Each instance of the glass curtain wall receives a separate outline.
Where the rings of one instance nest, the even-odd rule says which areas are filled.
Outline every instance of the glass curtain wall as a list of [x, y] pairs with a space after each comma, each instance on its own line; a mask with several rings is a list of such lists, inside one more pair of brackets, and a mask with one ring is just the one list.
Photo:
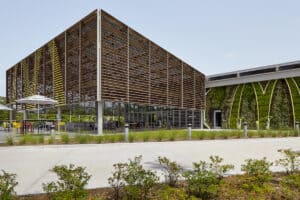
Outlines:
[[201, 123], [201, 110], [179, 110], [174, 108], [168, 107], [153, 106], [133, 104], [105, 101], [103, 105], [103, 127], [106, 132], [110, 132], [119, 131], [123, 130], [125, 123], [128, 123], [131, 129], [141, 129], [164, 128], [185, 128], [188, 124], [192, 124], [192, 127], [199, 128]]

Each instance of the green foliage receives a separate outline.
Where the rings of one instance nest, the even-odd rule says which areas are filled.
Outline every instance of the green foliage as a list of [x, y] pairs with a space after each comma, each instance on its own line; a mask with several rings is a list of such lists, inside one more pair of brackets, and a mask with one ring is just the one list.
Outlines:
[[284, 167], [287, 173], [288, 174], [292, 174], [296, 172], [300, 167], [300, 151], [293, 151], [290, 149], [279, 149], [278, 152], [282, 153], [284, 157], [279, 159], [276, 161], [276, 165], [278, 165]]
[[145, 170], [141, 164], [141, 162], [142, 156], [138, 156], [133, 159], [134, 160], [129, 160], [129, 162], [126, 168], [124, 176], [124, 179], [126, 183], [125, 192], [128, 200], [129, 199], [135, 200], [141, 199], [145, 200], [150, 198], [149, 197], [150, 191], [155, 184], [158, 180], [158, 178], [155, 174], [155, 173], [150, 170]]
[[157, 200], [197, 200], [198, 198], [191, 196], [189, 197], [185, 190], [181, 188], [176, 188], [168, 186], [162, 185], [158, 191], [156, 193], [155, 197], [154, 197], [150, 199]]
[[241, 170], [246, 173], [244, 174], [250, 177], [249, 182], [255, 184], [253, 185], [263, 186], [263, 185], [271, 180], [271, 174], [270, 167], [274, 164], [271, 162], [267, 161], [265, 157], [262, 159], [248, 159], [244, 162], [247, 162], [241, 166]]
[[6, 137], [6, 144], [11, 145], [15, 144], [14, 143], [14, 141], [13, 136], [10, 135]]
[[45, 140], [44, 136], [38, 136], [38, 143], [40, 144], [44, 144]]
[[90, 175], [85, 171], [86, 169], [82, 167], [75, 167], [75, 165], [71, 164], [69, 166], [63, 165], [55, 166], [51, 171], [55, 173], [58, 177], [59, 181], [53, 181], [49, 183], [43, 183], [43, 190], [47, 193], [50, 198], [50, 199], [54, 200], [75, 199], [82, 200], [86, 199], [87, 195], [87, 193], [84, 189], [88, 182], [91, 177], [91, 175]]
[[269, 124], [267, 124], [269, 117], [269, 110], [272, 98], [272, 96], [277, 80], [273, 80], [269, 81], [265, 87], [264, 89], [261, 84], [262, 83], [256, 82], [252, 83], [257, 95], [258, 106], [259, 110], [258, 109], [259, 119], [259, 124], [260, 128], [268, 128], [267, 125]]
[[159, 155], [158, 160], [158, 161], [164, 173], [165, 178], [165, 182], [170, 186], [172, 187], [176, 186], [177, 182], [180, 177], [182, 170], [183, 169], [177, 162], [169, 160], [167, 157], [160, 157]]
[[224, 174], [225, 173], [234, 168], [233, 167], [232, 165], [223, 165], [219, 164], [223, 161], [223, 159], [217, 156], [211, 156], [210, 159], [210, 163], [204, 162], [206, 161], [201, 161], [198, 163], [193, 163], [193, 169], [188, 171], [183, 174], [183, 176], [185, 179], [187, 185], [186, 186], [187, 193], [190, 195], [195, 195], [193, 196], [199, 197], [204, 200], [207, 199], [212, 199], [216, 197], [217, 195], [221, 180], [221, 178]]
[[257, 128], [256, 121], [258, 120], [257, 111], [257, 103], [254, 88], [252, 84], [250, 82], [249, 84], [245, 84], [243, 91], [240, 104], [240, 118], [247, 122], [248, 124], [248, 128], [251, 129], [255, 129]]
[[51, 135], [48, 139], [48, 144], [53, 144], [55, 141], [55, 137]]
[[62, 133], [60, 136], [62, 143], [67, 144], [70, 142], [70, 138], [68, 134], [69, 133]]
[[20, 137], [19, 142], [19, 144], [23, 145], [24, 144], [38, 144], [40, 140], [39, 141], [39, 136], [36, 136], [31, 134], [27, 134], [25, 135]]
[[159, 142], [163, 140], [163, 134], [160, 130], [156, 135], [155, 137], [156, 141], [158, 141]]
[[299, 191], [300, 193], [300, 174], [298, 173], [293, 173], [295, 174], [290, 174], [284, 177], [281, 182], [282, 185], [290, 189], [295, 189]]
[[159, 180], [155, 173], [150, 170], [144, 169], [141, 163], [142, 156], [137, 156], [132, 160], [130, 159], [128, 163], [119, 163], [114, 165], [115, 171], [113, 172], [113, 176], [108, 179], [109, 183], [113, 187], [114, 191], [114, 195], [113, 196], [115, 200], [120, 199], [120, 195], [123, 191], [120, 190], [124, 187], [124, 199], [137, 200], [143, 200], [150, 199], [150, 194], [151, 190], [158, 180]]
[[293, 101], [294, 117], [295, 121], [296, 121], [300, 122], [300, 88], [300, 78], [298, 77], [296, 78], [288, 78], [286, 79], [288, 83], [291, 94]]
[[209, 139], [215, 139], [216, 137], [216, 133], [214, 132], [209, 132]]
[[244, 85], [238, 85], [236, 88], [236, 89], [233, 100], [230, 115], [230, 117], [229, 122], [230, 120], [229, 127], [232, 128], [241, 128], [238, 126], [240, 122], [240, 106], [241, 98], [243, 93], [244, 87]]
[[272, 99], [272, 102], [270, 110], [270, 125], [272, 129], [285, 129], [290, 127], [294, 125], [292, 121], [293, 117], [292, 103], [289, 96], [290, 96], [288, 87], [285, 80], [278, 80], [275, 87]]
[[113, 194], [112, 198], [115, 200], [117, 200], [121, 199], [122, 194], [122, 190], [125, 185], [124, 176], [126, 172], [125, 172], [127, 165], [126, 163], [118, 163], [113, 165], [114, 169], [114, 171], [111, 178], [110, 176], [108, 179], [109, 186], [110, 185], [113, 189]]
[[[236, 86], [225, 86], [227, 87], [223, 87], [211, 88], [208, 93], [206, 97], [206, 123], [212, 126], [212, 120], [210, 116], [213, 112], [215, 110], [222, 110], [222, 115], [224, 119], [228, 119], [230, 114], [231, 105], [234, 93]], [[224, 128], [228, 128], [227, 123], [223, 123], [222, 126]]]
[[75, 137], [75, 141], [81, 144], [86, 144], [90, 142], [91, 141], [91, 137], [89, 135], [85, 134], [76, 134]]
[[3, 170], [2, 169], [2, 173], [0, 175], [0, 199], [3, 200], [13, 200], [15, 195], [16, 195], [14, 188], [18, 185], [18, 182], [16, 180], [16, 174], [12, 174], [7, 172]]
[[147, 133], [143, 133], [142, 136], [142, 138], [143, 142], [147, 142], [149, 139], [150, 138], [149, 133], [145, 132]]
[[128, 139], [130, 143], [134, 142], [135, 136], [135, 134], [129, 133]]
[[227, 173], [229, 171], [234, 169], [234, 166], [232, 165], [226, 164], [222, 165], [221, 163], [223, 162], [223, 158], [222, 158], [218, 156], [210, 156], [210, 160], [209, 167], [210, 171], [211, 171], [215, 174], [220, 178], [224, 177], [225, 173]]

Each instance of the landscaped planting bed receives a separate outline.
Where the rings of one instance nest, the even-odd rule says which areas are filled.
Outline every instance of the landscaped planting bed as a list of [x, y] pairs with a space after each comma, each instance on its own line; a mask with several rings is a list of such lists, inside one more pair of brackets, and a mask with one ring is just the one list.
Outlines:
[[[1, 145], [20, 145], [63, 144], [88, 144], [124, 142], [125, 142], [125, 137], [124, 133], [106, 134], [99, 136], [88, 134], [76, 134], [60, 133], [62, 134], [50, 135], [40, 135], [28, 134], [24, 136], [15, 136], [17, 137], [8, 136], [6, 139], [6, 143]], [[197, 140], [203, 140], [226, 139], [232, 139], [245, 138], [243, 131], [239, 130], [210, 131], [193, 130], [192, 133], [191, 138], [188, 137], [188, 133], [186, 129], [182, 130], [160, 130], [152, 131], [134, 132], [130, 132], [128, 138], [128, 142], [159, 142], [170, 141]], [[261, 130], [259, 131], [249, 130], [247, 134], [247, 138], [253, 138], [276, 137], [297, 137], [298, 135], [297, 131], [293, 130]]]

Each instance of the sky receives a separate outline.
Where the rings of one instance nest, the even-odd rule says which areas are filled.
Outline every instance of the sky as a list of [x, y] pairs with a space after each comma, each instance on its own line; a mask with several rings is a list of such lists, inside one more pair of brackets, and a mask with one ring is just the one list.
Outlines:
[[76, 22], [95, 9], [100, 8], [105, 10], [151, 40], [207, 75], [285, 62], [300, 60], [300, 14], [299, 10], [300, 0], [208, 0], [0, 0], [0, 96], [5, 96], [6, 89], [6, 70]]

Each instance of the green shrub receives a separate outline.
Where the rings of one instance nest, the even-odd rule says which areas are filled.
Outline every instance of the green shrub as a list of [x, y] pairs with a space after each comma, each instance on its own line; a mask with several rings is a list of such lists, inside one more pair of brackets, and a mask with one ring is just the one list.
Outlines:
[[290, 189], [295, 189], [299, 191], [300, 191], [300, 174], [298, 173], [294, 174], [290, 174], [284, 177], [283, 178], [281, 181], [281, 185]]
[[25, 138], [27, 138], [26, 141], [29, 141], [25, 143], [33, 144], [37, 144], [38, 142], [38, 137], [31, 135], [26, 135]]
[[212, 199], [215, 198], [218, 192], [218, 189], [220, 181], [216, 174], [215, 174], [208, 169], [208, 165], [205, 161], [201, 161], [198, 163], [193, 163], [193, 170], [185, 172], [183, 176], [185, 179], [187, 185], [186, 186], [186, 190], [189, 196], [194, 195], [204, 200], [208, 199]]
[[124, 174], [125, 176], [125, 170], [127, 166], [127, 164], [125, 163], [118, 163], [113, 165], [114, 169], [112, 176], [113, 177], [109, 177], [108, 180], [109, 185], [112, 187], [113, 191], [113, 198], [111, 199], [117, 200], [121, 199], [123, 190], [123, 188], [125, 185]]
[[244, 136], [243, 132], [236, 132], [235, 134], [236, 138], [242, 138]]
[[95, 139], [98, 144], [102, 143], [104, 140], [104, 136], [95, 136]]
[[15, 144], [14, 143], [13, 137], [11, 136], [7, 136], [6, 139], [6, 144], [11, 145]]
[[210, 160], [209, 167], [210, 171], [211, 171], [216, 174], [219, 178], [223, 178], [226, 172], [227, 173], [229, 171], [234, 169], [234, 166], [230, 164], [220, 164], [223, 162], [223, 158], [222, 158], [218, 156], [210, 156]]
[[24, 135], [23, 137], [22, 135], [19, 139], [19, 143], [18, 141], [19, 145], [24, 145], [26, 143]]
[[159, 142], [163, 140], [163, 133], [160, 131], [159, 131], [156, 136], [155, 138], [157, 142], [158, 141]]
[[202, 140], [204, 139], [205, 135], [203, 132], [198, 132], [197, 135], [197, 139]]
[[113, 176], [108, 179], [109, 183], [113, 187], [114, 191], [114, 196], [119, 198], [121, 193], [120, 189], [124, 188], [125, 198], [121, 198], [124, 199], [136, 200], [145, 199], [150, 199], [150, 193], [153, 187], [157, 182], [158, 178], [155, 173], [150, 170], [145, 170], [141, 164], [142, 156], [138, 156], [131, 160], [127, 163], [119, 163], [114, 165], [115, 171], [113, 172]]
[[125, 140], [125, 135], [123, 134], [119, 134], [115, 137], [117, 137], [117, 141], [120, 142], [124, 142]]
[[283, 131], [283, 137], [288, 137], [289, 136], [288, 131]]
[[224, 160], [218, 156], [211, 156], [210, 159], [210, 163], [204, 162], [206, 161], [201, 161], [198, 163], [193, 163], [193, 169], [188, 171], [183, 174], [184, 179], [185, 177], [186, 185], [186, 189], [189, 196], [192, 195], [199, 197], [204, 200], [209, 199], [214, 199], [217, 195], [220, 185], [221, 179], [224, 175], [226, 173], [230, 170], [233, 169], [233, 165], [221, 165], [221, 162]]
[[48, 144], [53, 144], [55, 141], [55, 137], [51, 135], [48, 139]]
[[45, 139], [44, 136], [39, 136], [38, 139], [38, 143], [40, 144], [44, 144]]
[[223, 131], [219, 133], [219, 138], [224, 139], [228, 139], [228, 133], [224, 131]]
[[87, 195], [87, 191], [84, 188], [87, 184], [91, 176], [85, 171], [86, 169], [82, 167], [75, 167], [75, 165], [71, 164], [68, 166], [64, 165], [56, 166], [51, 170], [50, 171], [54, 172], [58, 177], [59, 181], [53, 181], [49, 183], [42, 183], [43, 189], [48, 195], [51, 200], [73, 199], [86, 199]]
[[271, 162], [267, 161], [265, 157], [262, 159], [248, 159], [244, 162], [247, 162], [241, 166], [241, 170], [248, 176], [252, 179], [251, 183], [252, 183], [259, 186], [263, 186], [263, 185], [271, 180], [271, 174], [270, 167], [274, 164]]
[[144, 143], [145, 142], [149, 141], [149, 137], [150, 139], [149, 134], [150, 133], [145, 132], [147, 133], [143, 133], [142, 135], [142, 139]]
[[154, 197], [150, 199], [157, 200], [198, 200], [198, 198], [190, 196], [190, 198], [184, 189], [182, 188], [177, 188], [171, 187], [167, 185], [162, 185], [159, 190], [155, 192], [155, 197]]
[[171, 141], [175, 141], [176, 137], [176, 132], [171, 132], [173, 133], [169, 133], [169, 137], [168, 140]]
[[2, 174], [0, 174], [0, 199], [3, 200], [13, 200], [16, 193], [14, 189], [18, 184], [18, 183], [16, 180], [16, 174], [14, 174], [8, 173], [3, 170], [2, 169]]
[[129, 133], [128, 139], [130, 143], [134, 142], [135, 139], [135, 135], [133, 133]]
[[62, 143], [67, 144], [70, 142], [70, 138], [68, 134], [66, 133], [64, 133], [60, 135]]
[[298, 137], [299, 135], [298, 131], [297, 130], [293, 130], [293, 137]]
[[265, 137], [265, 133], [263, 131], [259, 131], [259, 136], [260, 138], [264, 138]]
[[247, 135], [248, 135], [249, 138], [253, 138], [254, 134], [252, 131], [249, 131]]
[[164, 157], [160, 157], [159, 155], [158, 160], [158, 161], [164, 173], [165, 178], [165, 182], [170, 186], [173, 187], [177, 184], [178, 180], [179, 179], [183, 168], [176, 162], [174, 161], [170, 161], [168, 158]]
[[274, 137], [272, 138], [276, 137], [277, 137], [277, 136], [276, 132], [272, 131], [274, 132], [271, 132], [271, 137]]
[[291, 174], [297, 171], [300, 167], [300, 151], [293, 151], [290, 149], [279, 149], [278, 152], [282, 153], [284, 157], [285, 158], [281, 158], [277, 160], [276, 161], [276, 165], [278, 165], [284, 167], [286, 170], [287, 174]]
[[213, 139], [212, 140], [216, 138], [216, 133], [214, 132], [210, 132], [209, 135], [209, 139]]
[[141, 162], [142, 156], [138, 156], [133, 159], [134, 160], [129, 160], [124, 176], [124, 179], [126, 183], [125, 191], [126, 193], [127, 199], [137, 200], [142, 199], [149, 199], [151, 189], [152, 189], [159, 179], [155, 174], [155, 173], [150, 170], [145, 170], [141, 164]]
[[89, 143], [90, 139], [90, 136], [86, 134], [78, 134], [76, 135], [75, 136], [75, 141], [81, 144], [85, 144]]

